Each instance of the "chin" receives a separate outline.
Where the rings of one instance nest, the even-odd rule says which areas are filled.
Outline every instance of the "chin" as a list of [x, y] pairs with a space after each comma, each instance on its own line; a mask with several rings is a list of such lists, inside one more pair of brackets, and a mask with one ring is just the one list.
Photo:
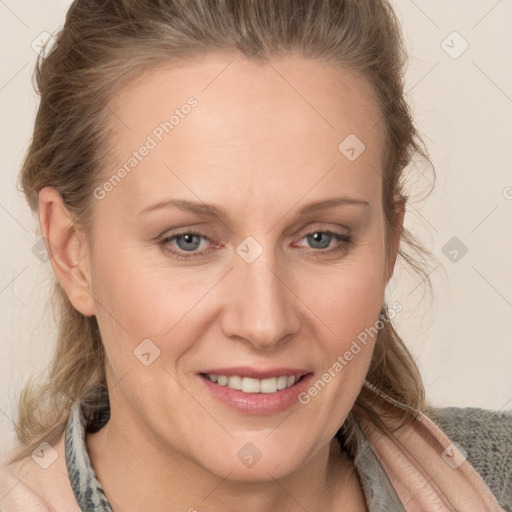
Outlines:
[[305, 449], [299, 450], [297, 445], [289, 442], [277, 446], [273, 443], [269, 443], [264, 437], [259, 441], [236, 442], [230, 449], [222, 449], [211, 454], [208, 461], [204, 461], [204, 452], [202, 456], [203, 460], [198, 460], [208, 471], [222, 478], [229, 476], [229, 480], [248, 482], [266, 482], [284, 477], [297, 471], [306, 461], [311, 450]]
[[253, 467], [246, 467], [242, 464], [238, 463], [227, 464], [223, 467], [221, 472], [217, 466], [215, 473], [220, 477], [225, 479], [228, 474], [227, 478], [232, 481], [251, 483], [262, 483], [283, 478], [293, 473], [299, 469], [300, 465], [294, 464], [283, 456], [282, 460], [278, 461], [269, 460], [264, 462], [261, 458]]

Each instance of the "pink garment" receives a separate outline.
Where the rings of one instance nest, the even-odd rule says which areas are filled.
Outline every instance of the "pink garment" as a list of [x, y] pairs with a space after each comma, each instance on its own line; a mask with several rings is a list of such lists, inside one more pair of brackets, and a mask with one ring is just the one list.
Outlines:
[[64, 449], [64, 431], [58, 441], [53, 446], [57, 453], [57, 458], [53, 464], [44, 469], [34, 462], [30, 456], [12, 465], [8, 468], [4, 467], [0, 468], [0, 512], [81, 512], [72, 490], [67, 472]]
[[453, 511], [474, 512], [493, 512], [504, 511], [482, 478], [466, 459], [462, 452], [451, 441], [437, 425], [421, 412], [417, 419], [392, 439], [382, 433], [366, 420], [360, 420], [360, 424], [371, 447], [386, 472], [407, 512], [449, 512]]

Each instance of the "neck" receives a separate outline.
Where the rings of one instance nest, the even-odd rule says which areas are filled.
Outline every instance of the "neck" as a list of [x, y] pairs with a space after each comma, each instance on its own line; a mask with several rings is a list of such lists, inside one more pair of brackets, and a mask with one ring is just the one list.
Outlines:
[[86, 443], [93, 468], [113, 509], [127, 512], [143, 510], [180, 510], [192, 512], [205, 509], [212, 511], [232, 511], [261, 512], [277, 510], [291, 511], [316, 510], [334, 510], [334, 503], [341, 501], [345, 505], [361, 493], [351, 460], [341, 451], [337, 440], [333, 439], [330, 444], [318, 452], [312, 460], [292, 474], [280, 479], [275, 479], [269, 474], [268, 480], [253, 482], [230, 480], [229, 474], [223, 477], [212, 473], [178, 451], [156, 444], [154, 439], [143, 436], [144, 429], [131, 422], [131, 427], [116, 425], [114, 413], [107, 424], [100, 431], [86, 436]]

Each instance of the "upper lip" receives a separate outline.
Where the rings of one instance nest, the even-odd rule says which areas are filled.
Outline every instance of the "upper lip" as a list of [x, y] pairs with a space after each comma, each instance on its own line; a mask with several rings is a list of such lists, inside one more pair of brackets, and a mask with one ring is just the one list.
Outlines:
[[219, 368], [202, 370], [198, 373], [213, 375], [236, 376], [252, 378], [261, 380], [274, 377], [285, 376], [295, 376], [297, 379], [311, 372], [305, 369], [285, 367], [280, 367], [261, 369], [244, 366], [239, 367]]

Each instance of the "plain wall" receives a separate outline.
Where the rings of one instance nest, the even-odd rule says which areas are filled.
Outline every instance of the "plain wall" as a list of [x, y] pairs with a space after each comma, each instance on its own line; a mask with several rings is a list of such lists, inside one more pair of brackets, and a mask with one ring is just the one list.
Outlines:
[[[432, 301], [416, 275], [400, 264], [390, 287], [390, 302], [400, 301], [405, 309], [396, 317], [399, 332], [417, 359], [424, 378], [429, 400], [437, 406], [472, 406], [498, 410], [512, 408], [511, 277], [512, 141], [511, 2], [452, 0], [420, 1], [394, 0], [410, 55], [406, 81], [407, 96], [433, 161], [437, 175], [436, 190], [423, 202], [418, 200], [429, 184], [421, 176], [421, 166], [411, 170], [411, 182], [416, 184], [406, 218], [406, 227], [417, 234], [438, 260], [430, 268], [434, 286]], [[0, 1], [0, 48], [1, 157], [0, 225], [2, 246], [2, 264], [0, 274], [0, 322], [2, 334], [0, 345], [0, 439], [9, 440], [12, 435], [12, 419], [15, 400], [29, 375], [47, 365], [57, 333], [47, 299], [52, 272], [50, 264], [36, 255], [39, 238], [37, 218], [33, 217], [15, 183], [30, 138], [38, 100], [30, 83], [36, 54], [32, 46], [42, 32], [53, 33], [61, 26], [70, 1]]]

